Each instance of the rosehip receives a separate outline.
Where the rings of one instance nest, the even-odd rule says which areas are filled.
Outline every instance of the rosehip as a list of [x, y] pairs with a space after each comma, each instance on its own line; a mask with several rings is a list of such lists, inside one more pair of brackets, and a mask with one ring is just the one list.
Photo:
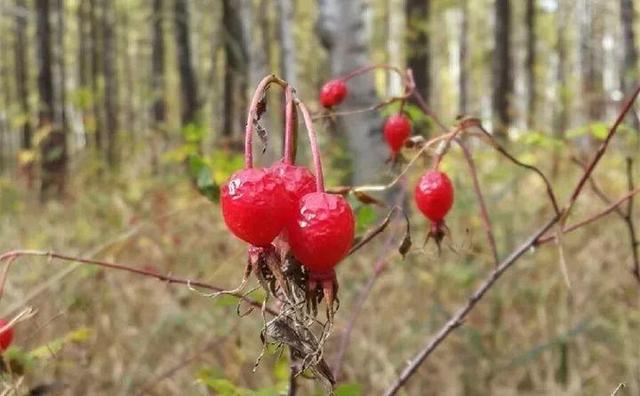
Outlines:
[[[0, 351], [5, 351], [10, 345], [12, 343], [14, 331], [13, 328], [7, 328], [7, 329], [1, 332], [0, 335]], [[9, 322], [5, 321], [4, 319], [0, 319], [0, 328], [4, 328]]]
[[384, 126], [384, 136], [391, 150], [393, 156], [398, 153], [403, 146], [406, 139], [410, 136], [412, 127], [409, 119], [404, 114], [397, 114], [388, 118]]
[[414, 198], [417, 206], [423, 214], [433, 222], [437, 223], [442, 221], [452, 206], [454, 195], [453, 187], [449, 179], [445, 173], [433, 170], [429, 170], [421, 177], [415, 188]]
[[285, 163], [281, 162], [277, 162], [269, 168], [269, 172], [281, 180], [287, 193], [289, 203], [294, 211], [297, 207], [299, 201], [303, 196], [316, 190], [316, 180], [314, 175], [305, 167]]
[[290, 219], [287, 225], [287, 233], [293, 255], [312, 273], [319, 274], [329, 273], [345, 256], [351, 247], [354, 236], [354, 216], [350, 205], [342, 196], [319, 192], [315, 192], [306, 195], [300, 200], [297, 211], [294, 217]]
[[341, 79], [335, 79], [329, 81], [323, 85], [320, 94], [320, 101], [322, 105], [326, 108], [332, 107], [341, 103], [347, 95], [347, 86], [345, 81]]
[[285, 225], [288, 213], [287, 202], [287, 193], [283, 184], [277, 177], [263, 169], [250, 168], [236, 172], [221, 188], [221, 209], [227, 227], [239, 238], [255, 246], [262, 247], [268, 247], [275, 237], [281, 232]]

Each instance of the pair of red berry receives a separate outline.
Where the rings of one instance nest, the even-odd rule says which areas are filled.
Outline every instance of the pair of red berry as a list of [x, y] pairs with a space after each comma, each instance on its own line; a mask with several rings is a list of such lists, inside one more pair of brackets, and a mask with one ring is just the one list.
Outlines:
[[318, 190], [315, 177], [307, 168], [282, 162], [278, 162], [268, 169], [248, 168], [235, 173], [221, 188], [221, 204], [223, 217], [228, 228], [239, 238], [257, 247], [267, 248], [279, 234], [287, 240], [294, 256], [312, 273], [318, 275], [330, 272], [346, 254], [350, 248], [354, 237], [354, 217], [350, 205], [342, 196], [329, 194]]

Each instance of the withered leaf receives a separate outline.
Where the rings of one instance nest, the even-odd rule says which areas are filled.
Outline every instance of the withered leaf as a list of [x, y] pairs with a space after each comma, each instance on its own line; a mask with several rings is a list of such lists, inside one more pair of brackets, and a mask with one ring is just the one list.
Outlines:
[[386, 207], [385, 203], [370, 195], [364, 192], [355, 190], [354, 189], [353, 193], [356, 198], [362, 203], [368, 205], [373, 204], [382, 207]]

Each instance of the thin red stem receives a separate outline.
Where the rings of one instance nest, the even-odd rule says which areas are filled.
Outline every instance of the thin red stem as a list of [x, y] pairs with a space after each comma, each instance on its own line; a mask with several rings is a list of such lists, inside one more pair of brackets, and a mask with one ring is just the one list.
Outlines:
[[257, 113], [258, 107], [260, 103], [263, 99], [270, 84], [275, 83], [286, 89], [287, 83], [273, 74], [271, 74], [263, 78], [259, 83], [253, 95], [248, 112], [245, 128], [245, 168], [253, 168], [253, 144], [252, 146], [254, 127], [254, 122], [256, 122], [259, 117]]
[[300, 100], [296, 100], [296, 103], [302, 113], [305, 126], [307, 130], [315, 170], [316, 182], [316, 188], [317, 192], [324, 192], [324, 179], [320, 152], [317, 141], [317, 134], [309, 111], [304, 103]]
[[[0, 255], [0, 263], [6, 260], [12, 261], [24, 256], [34, 256], [54, 258], [67, 261], [99, 266], [100, 267], [123, 271], [143, 276], [154, 278], [169, 284], [178, 284], [189, 285], [218, 292], [225, 291], [223, 288], [200, 281], [196, 281], [164, 275], [158, 272], [150, 271], [137, 268], [122, 264], [72, 256], [50, 252], [33, 250], [17, 250], [10, 251]], [[262, 308], [262, 303], [247, 297], [240, 293], [229, 293], [232, 295], [257, 308]], [[277, 312], [267, 306], [266, 311], [276, 316]]]
[[289, 164], [294, 164], [294, 149], [295, 139], [294, 135], [296, 126], [295, 124], [297, 120], [294, 114], [295, 110], [295, 106], [293, 102], [293, 89], [289, 84], [285, 90], [285, 127], [284, 150], [284, 163]]

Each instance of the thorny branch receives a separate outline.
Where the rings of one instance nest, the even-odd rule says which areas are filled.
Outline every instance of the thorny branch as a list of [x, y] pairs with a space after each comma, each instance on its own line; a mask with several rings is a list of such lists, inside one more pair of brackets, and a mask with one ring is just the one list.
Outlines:
[[[25, 256], [32, 256], [47, 257], [50, 259], [59, 259], [64, 261], [75, 262], [128, 272], [143, 276], [154, 278], [169, 284], [182, 284], [218, 292], [226, 290], [225, 289], [205, 282], [175, 277], [148, 270], [141, 269], [122, 264], [104, 261], [72, 256], [50, 252], [34, 250], [13, 250], [0, 255], [0, 263], [5, 261], [10, 262]], [[262, 308], [263, 304], [260, 302], [247, 297], [240, 293], [232, 293], [231, 295], [240, 299], [248, 304], [257, 308]], [[277, 312], [271, 308], [266, 307], [266, 311], [273, 315], [277, 315]]]
[[611, 140], [616, 133], [619, 126], [640, 92], [640, 85], [623, 107], [618, 117], [609, 131], [605, 139], [601, 144], [582, 176], [578, 181], [568, 202], [562, 210], [558, 210], [541, 228], [536, 231], [507, 257], [491, 273], [467, 301], [424, 346], [387, 390], [384, 395], [389, 396], [395, 395], [405, 384], [427, 358], [449, 335], [453, 330], [462, 324], [464, 319], [480, 300], [494, 285], [504, 272], [512, 266], [525, 252], [538, 245], [542, 236], [556, 224], [565, 220], [580, 194], [586, 182], [590, 177], [608, 147]]

